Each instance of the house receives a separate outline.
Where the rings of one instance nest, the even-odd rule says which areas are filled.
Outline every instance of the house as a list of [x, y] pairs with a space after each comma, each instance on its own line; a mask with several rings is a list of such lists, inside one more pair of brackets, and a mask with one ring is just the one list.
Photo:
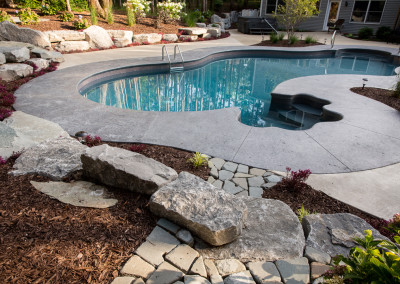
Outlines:
[[[400, 0], [320, 0], [318, 4], [319, 8], [319, 14], [312, 17], [303, 22], [298, 28], [299, 30], [310, 31], [328, 31], [328, 22], [333, 22], [338, 19], [345, 19], [344, 25], [341, 31], [347, 33], [357, 33], [362, 27], [370, 27], [375, 31], [382, 26], [386, 26], [393, 29], [400, 28]], [[260, 13], [262, 18], [271, 19], [279, 4], [283, 4], [283, 0], [261, 0]]]

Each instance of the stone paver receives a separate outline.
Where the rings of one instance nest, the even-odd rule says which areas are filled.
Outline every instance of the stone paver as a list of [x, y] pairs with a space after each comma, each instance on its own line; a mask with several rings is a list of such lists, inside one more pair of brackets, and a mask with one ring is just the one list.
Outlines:
[[248, 267], [256, 283], [281, 283], [281, 277], [278, 270], [273, 262], [262, 262], [258, 261], [256, 262], [251, 262], [247, 264]]
[[237, 173], [241, 173], [248, 174], [249, 169], [250, 168], [246, 165], [239, 164], [237, 169]]
[[238, 167], [238, 164], [236, 163], [231, 162], [227, 162], [222, 166], [222, 170], [225, 170], [235, 173]]
[[233, 195], [238, 193], [242, 191], [243, 189], [243, 188], [236, 186], [235, 185], [233, 182], [229, 181], [225, 181], [223, 188], [225, 191], [231, 194], [233, 194]]
[[221, 170], [221, 169], [225, 162], [225, 160], [218, 158], [213, 158], [209, 160], [211, 161], [209, 162], [212, 162], [215, 167], [219, 170]]
[[260, 187], [250, 187], [249, 190], [249, 196], [254, 197], [256, 197], [261, 198], [263, 193], [263, 189]]
[[198, 275], [185, 275], [184, 278], [184, 284], [211, 284], [207, 279]]
[[243, 263], [239, 261], [236, 259], [226, 259], [224, 260], [216, 260], [215, 263], [216, 266], [220, 275], [223, 277], [234, 273], [241, 272], [246, 270], [246, 268]]
[[164, 252], [158, 247], [147, 241], [142, 244], [136, 249], [135, 253], [148, 262], [152, 265], [157, 266], [161, 264], [164, 260], [163, 258]]
[[178, 232], [181, 228], [177, 225], [164, 218], [160, 218], [158, 222], [157, 221], [157, 225], [170, 232], [174, 234], [178, 233]]
[[167, 262], [163, 262], [151, 276], [147, 281], [146, 284], [170, 284], [181, 279], [184, 275], [184, 273], [172, 265]]
[[182, 242], [192, 247], [194, 243], [194, 239], [192, 235], [189, 231], [185, 229], [181, 229], [176, 233], [176, 237]]
[[267, 171], [262, 169], [256, 168], [251, 168], [250, 170], [250, 174], [257, 176], [263, 176], [266, 172]]
[[266, 182], [264, 180], [261, 176], [254, 176], [256, 177], [249, 178], [248, 181], [249, 187], [259, 187]]
[[219, 273], [217, 267], [215, 265], [214, 261], [210, 259], [206, 259], [205, 258], [204, 263], [207, 273], [207, 275], [210, 277], [215, 276], [219, 276]]
[[248, 191], [245, 190], [237, 194], [235, 195], [237, 196], [244, 197], [248, 197], [249, 195]]
[[209, 177], [207, 181], [212, 184], [215, 182], [215, 178], [213, 176], [209, 176]]
[[189, 274], [197, 274], [203, 277], [207, 277], [207, 273], [203, 259], [203, 258], [201, 255], [193, 264], [190, 270]]
[[187, 245], [183, 244], [178, 246], [165, 256], [166, 261], [167, 260], [177, 267], [185, 273], [187, 273], [189, 270], [194, 261], [199, 255], [199, 253]]
[[321, 251], [309, 246], [306, 246], [304, 255], [307, 259], [308, 257], [309, 262], [317, 262], [321, 263], [328, 264], [331, 262], [331, 258], [329, 254]]
[[277, 183], [281, 181], [282, 179], [282, 177], [275, 175], [271, 175], [266, 178], [269, 181], [267, 182], [273, 183]]
[[212, 167], [210, 171], [210, 175], [216, 179], [220, 178], [219, 177], [218, 170], [216, 167]]
[[253, 177], [255, 176], [250, 174], [244, 173], [243, 173], [237, 172], [239, 173], [235, 173], [234, 177], [237, 178], [248, 178]]
[[135, 284], [144, 284], [146, 283], [142, 280], [144, 279], [139, 278], [137, 279], [132, 283]]
[[282, 277], [284, 283], [290, 284], [307, 283], [310, 281], [310, 270], [307, 258], [302, 257], [296, 259], [280, 260], [276, 261], [276, 265]]
[[224, 284], [251, 284], [256, 283], [253, 278], [250, 272], [248, 271], [242, 271], [244, 272], [240, 272], [230, 275], [224, 279]]
[[223, 181], [219, 180], [217, 180], [213, 183], [213, 187], [214, 186], [218, 189], [222, 189], [223, 185]]
[[112, 284], [133, 284], [133, 282], [134, 282], [136, 278], [127, 276], [122, 276], [124, 277], [118, 277], [114, 279], [111, 283]]
[[146, 279], [155, 271], [155, 269], [152, 265], [145, 261], [143, 259], [136, 255], [132, 256], [123, 267], [121, 271], [122, 274], [127, 274], [132, 275]]
[[311, 264], [311, 280], [318, 278], [327, 271], [329, 270], [330, 266], [322, 263], [314, 262], [312, 263]]
[[245, 178], [235, 178], [237, 177], [233, 178], [232, 180], [236, 185], [241, 187], [242, 188], [246, 190], [248, 190], [248, 188], [247, 179]]
[[265, 183], [261, 185], [262, 188], [267, 189], [272, 187], [276, 185], [276, 183], [267, 182], [269, 183]]
[[222, 170], [220, 171], [219, 172], [219, 179], [223, 181], [231, 179], [234, 175], [235, 174], [229, 171], [223, 170]]

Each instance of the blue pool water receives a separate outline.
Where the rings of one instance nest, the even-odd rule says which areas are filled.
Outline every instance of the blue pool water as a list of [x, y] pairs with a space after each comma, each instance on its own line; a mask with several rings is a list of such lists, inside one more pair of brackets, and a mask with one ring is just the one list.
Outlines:
[[347, 74], [380, 75], [385, 76], [394, 74], [395, 66], [378, 57], [370, 57], [365, 54], [348, 54], [340, 57], [314, 58], [310, 59], [268, 58], [236, 58], [217, 61], [195, 69], [185, 71], [181, 73], [165, 73], [120, 79], [95, 86], [85, 92], [83, 96], [93, 101], [106, 105], [115, 107], [135, 110], [179, 112], [212, 110], [233, 107], [239, 107], [241, 111], [241, 122], [247, 125], [261, 127], [276, 126], [291, 129], [302, 129], [307, 128], [320, 121], [322, 117], [314, 117], [310, 116], [312, 121], [307, 122], [303, 115], [301, 120], [294, 117], [299, 110], [295, 110], [291, 113], [292, 117], [284, 114], [275, 106], [271, 106], [271, 91], [280, 83], [289, 79], [304, 76], [328, 74]]

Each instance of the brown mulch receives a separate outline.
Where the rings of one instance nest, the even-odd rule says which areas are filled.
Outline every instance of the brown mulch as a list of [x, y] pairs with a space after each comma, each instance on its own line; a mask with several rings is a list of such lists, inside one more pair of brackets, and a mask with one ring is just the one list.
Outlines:
[[307, 185], [306, 188], [300, 191], [293, 191], [279, 184], [278, 184], [273, 187], [264, 191], [263, 198], [276, 199], [285, 202], [295, 213], [303, 206], [304, 208], [312, 213], [328, 214], [343, 213], [351, 213], [365, 220], [387, 237], [392, 238], [393, 234], [383, 228], [387, 225], [385, 221], [335, 199], [320, 191], [315, 190], [311, 186]]
[[289, 44], [289, 41], [287, 40], [283, 40], [276, 43], [273, 43], [273, 42], [269, 40], [266, 40], [254, 45], [255, 46], [265, 46], [284, 47], [305, 47], [319, 45], [323, 45], [323, 44], [318, 42], [314, 43], [312, 43], [306, 44], [304, 40], [300, 40], [297, 42], [293, 44]]
[[389, 90], [377, 88], [365, 87], [364, 89], [361, 87], [350, 88], [351, 91], [356, 93], [378, 101], [383, 103], [399, 111], [400, 111], [400, 97], [396, 97], [394, 92], [393, 90]]
[[[173, 24], [166, 24], [162, 23], [159, 29], [154, 28], [155, 19], [151, 18], [144, 18], [138, 21], [138, 23], [132, 27], [127, 26], [127, 16], [123, 10], [115, 10], [113, 14], [114, 16], [114, 24], [109, 25], [106, 20], [98, 17], [98, 25], [107, 30], [128, 30], [133, 31], [134, 34], [149, 33], [164, 33], [162, 34], [174, 33], [174, 34], [178, 33], [178, 28], [182, 27], [182, 23], [180, 22], [175, 25]], [[63, 22], [57, 18], [57, 15], [46, 16], [42, 16], [38, 10], [34, 10], [40, 17], [42, 19], [48, 19], [51, 21], [40, 22], [33, 24], [20, 26], [42, 31], [59, 30], [74, 30], [73, 22]], [[91, 24], [90, 13], [85, 11], [83, 12], [74, 12], [75, 20], [77, 20], [79, 15], [88, 20]], [[17, 14], [14, 12], [21, 9], [17, 9], [1, 8], [4, 10], [11, 16], [17, 17]]]

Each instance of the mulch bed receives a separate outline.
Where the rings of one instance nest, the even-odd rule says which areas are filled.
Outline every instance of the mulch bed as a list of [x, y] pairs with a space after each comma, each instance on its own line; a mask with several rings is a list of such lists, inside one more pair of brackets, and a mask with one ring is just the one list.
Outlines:
[[377, 88], [365, 87], [364, 89], [360, 87], [356, 87], [349, 89], [353, 92], [378, 101], [383, 103], [399, 111], [400, 111], [400, 97], [396, 97], [394, 92], [393, 90], [389, 90]]
[[260, 43], [253, 45], [256, 46], [264, 46], [283, 47], [305, 47], [319, 45], [325, 45], [319, 42], [313, 43], [306, 44], [304, 40], [300, 40], [297, 42], [293, 44], [289, 44], [289, 41], [287, 40], [283, 40], [276, 43], [273, 43], [273, 42], [269, 40], [264, 40], [266, 41], [261, 41]]

